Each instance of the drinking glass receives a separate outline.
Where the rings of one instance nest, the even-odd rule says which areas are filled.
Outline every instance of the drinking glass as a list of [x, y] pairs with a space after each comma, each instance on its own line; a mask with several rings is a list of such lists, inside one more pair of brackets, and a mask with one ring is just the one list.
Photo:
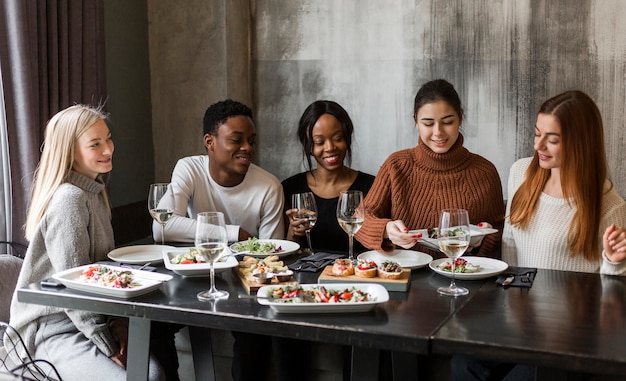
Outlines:
[[443, 209], [440, 214], [440, 218], [438, 236], [438, 243], [440, 250], [446, 254], [451, 260], [451, 284], [447, 287], [439, 287], [438, 292], [443, 295], [454, 296], [466, 295], [470, 292], [465, 288], [456, 286], [455, 281], [455, 271], [456, 259], [463, 255], [469, 245], [470, 235], [470, 227], [468, 214], [466, 210], [462, 209]]
[[340, 192], [337, 208], [337, 219], [339, 224], [349, 237], [349, 254], [348, 258], [352, 261], [354, 261], [353, 245], [353, 236], [361, 227], [363, 223], [365, 211], [362, 203], [363, 199], [363, 193], [360, 191], [349, 190]]
[[314, 227], [317, 220], [317, 209], [314, 196], [312, 192], [305, 192], [305, 193], [292, 194], [292, 208], [297, 209], [297, 212], [293, 215], [293, 219], [299, 221], [301, 226], [304, 227], [308, 244], [308, 250], [302, 250], [307, 253], [312, 255], [313, 251], [310, 235], [310, 231]]
[[161, 225], [162, 235], [162, 245], [165, 241], [164, 232], [164, 227], [168, 220], [172, 217], [174, 210], [174, 199], [172, 190], [169, 183], [156, 183], [150, 185], [148, 200], [148, 210], [153, 219]]
[[214, 268], [214, 263], [222, 257], [225, 253], [228, 240], [223, 212], [202, 212], [197, 215], [196, 231], [195, 236], [195, 246], [199, 253], [205, 256], [210, 265], [210, 289], [197, 294], [197, 298], [201, 301], [208, 301], [226, 298], [230, 295], [227, 291], [221, 291], [216, 289], [214, 279], [215, 275]]

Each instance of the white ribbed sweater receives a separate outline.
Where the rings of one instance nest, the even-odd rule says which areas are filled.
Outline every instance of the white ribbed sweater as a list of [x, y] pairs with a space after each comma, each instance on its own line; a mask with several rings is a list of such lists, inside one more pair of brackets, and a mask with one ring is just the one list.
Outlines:
[[[510, 212], [510, 202], [518, 188], [524, 180], [526, 171], [531, 162], [532, 158], [523, 158], [513, 164], [511, 168], [508, 183], [508, 192], [505, 224], [502, 241], [502, 257], [509, 265], [571, 271], [620, 275], [626, 275], [626, 261], [618, 264], [611, 263], [603, 257], [596, 261], [588, 261], [581, 255], [572, 257], [567, 240], [570, 222], [573, 217], [575, 210], [568, 205], [566, 199], [553, 197], [542, 192], [537, 209], [527, 229], [521, 229], [511, 226], [509, 218]], [[602, 217], [600, 223], [598, 252], [602, 252], [602, 236], [607, 227], [614, 223], [618, 226], [626, 226], [626, 203], [613, 188], [603, 196], [602, 209]]]

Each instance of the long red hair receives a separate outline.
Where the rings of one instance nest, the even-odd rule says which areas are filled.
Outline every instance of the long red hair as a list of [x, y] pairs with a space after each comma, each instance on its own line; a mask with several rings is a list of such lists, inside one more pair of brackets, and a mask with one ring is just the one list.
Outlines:
[[[540, 108], [539, 114], [548, 114], [556, 118], [561, 127], [561, 152], [560, 179], [563, 194], [569, 204], [576, 210], [570, 225], [568, 241], [573, 256], [583, 255], [587, 260], [598, 260], [600, 255], [598, 251], [602, 198], [608, 174], [608, 168], [606, 159], [602, 118], [597, 105], [588, 95], [580, 91], [567, 91], [545, 101]], [[538, 153], [536, 151], [532, 161], [526, 172], [525, 179], [516, 192], [511, 202], [510, 219], [512, 225], [522, 229], [528, 227], [537, 207], [539, 198], [550, 175], [550, 170], [539, 167]]]

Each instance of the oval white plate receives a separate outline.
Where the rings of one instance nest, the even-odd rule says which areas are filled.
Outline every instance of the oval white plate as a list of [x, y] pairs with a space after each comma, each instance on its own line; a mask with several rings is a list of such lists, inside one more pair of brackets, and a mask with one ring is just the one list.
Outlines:
[[174, 246], [160, 245], [136, 245], [132, 246], [121, 247], [113, 250], [107, 256], [114, 261], [127, 264], [144, 264], [149, 262], [153, 264], [159, 263], [163, 261], [163, 255], [162, 253], [164, 249], [174, 249]]
[[379, 267], [384, 261], [389, 260], [396, 262], [406, 269], [416, 269], [424, 267], [433, 260], [432, 256], [422, 252], [410, 250], [394, 250], [391, 254], [383, 253], [374, 250], [368, 251], [358, 255], [357, 259], [362, 260], [373, 260]]
[[[303, 284], [301, 285], [305, 290], [310, 288], [323, 286], [328, 290], [343, 290], [354, 287], [370, 294], [375, 300], [365, 302], [343, 303], [294, 303], [276, 302], [266, 299], [257, 299], [258, 303], [262, 305], [268, 305], [275, 311], [281, 313], [336, 313], [363, 312], [372, 310], [377, 305], [389, 301], [389, 293], [382, 285], [371, 283], [335, 283], [322, 285], [316, 284]], [[266, 297], [270, 294], [271, 290], [280, 286], [276, 285], [262, 286], [258, 291], [256, 296]]]
[[111, 266], [105, 266], [117, 271], [132, 271], [134, 279], [141, 284], [133, 288], [119, 288], [107, 287], [99, 284], [87, 283], [80, 278], [84, 269], [88, 268], [93, 265], [84, 265], [82, 266], [66, 270], [53, 275], [52, 277], [60, 282], [68, 288], [103, 295], [122, 298], [129, 298], [145, 294], [157, 289], [162, 283], [172, 279], [172, 275], [162, 274], [158, 273]]
[[[292, 241], [287, 240], [271, 239], [259, 239], [259, 242], [264, 243], [274, 243], [277, 247], [283, 249], [279, 252], [275, 252], [259, 254], [254, 254], [247, 251], [237, 251], [233, 249], [234, 244], [230, 245], [230, 249], [234, 255], [244, 254], [255, 257], [265, 257], [271, 255], [275, 255], [279, 257], [289, 255], [299, 250], [301, 246], [297, 243]], [[245, 243], [248, 241], [241, 241], [237, 243]]]
[[[467, 257], [460, 257], [473, 264], [478, 265], [482, 268], [477, 272], [471, 273], [455, 273], [455, 279], [468, 280], [476, 280], [483, 279], [500, 274], [505, 271], [508, 267], [507, 263], [496, 259], [483, 257], [473, 257], [469, 256]], [[450, 258], [442, 258], [430, 262], [429, 266], [431, 270], [441, 275], [451, 278], [452, 274], [451, 272], [443, 271], [436, 266], [445, 261], [450, 261]]]
[[[171, 249], [167, 249], [162, 252], [164, 264], [166, 268], [184, 277], [208, 277], [210, 274], [210, 264], [206, 263], [190, 264], [171, 264], [171, 259], [181, 254], [189, 252], [190, 248], [175, 248]], [[216, 274], [237, 266], [238, 262], [235, 257], [228, 255], [224, 261], [219, 261], [215, 263], [215, 272]]]

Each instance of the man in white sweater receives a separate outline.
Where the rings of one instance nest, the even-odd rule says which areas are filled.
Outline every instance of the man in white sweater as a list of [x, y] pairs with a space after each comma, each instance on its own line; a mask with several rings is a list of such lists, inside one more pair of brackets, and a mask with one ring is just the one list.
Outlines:
[[[251, 237], [257, 237], [261, 239], [284, 238], [283, 211], [284, 198], [281, 184], [275, 176], [250, 162], [255, 150], [256, 134], [251, 109], [237, 101], [225, 100], [209, 106], [204, 115], [203, 143], [207, 150], [207, 155], [190, 156], [179, 160], [173, 171], [170, 191], [173, 191], [174, 213], [164, 228], [165, 241], [176, 242], [194, 242], [197, 213], [209, 211], [223, 212], [230, 242], [245, 240]], [[257, 361], [261, 355], [269, 355], [262, 344], [270, 340], [259, 335], [233, 332], [235, 339], [232, 371], [235, 381], [247, 379], [257, 372], [257, 367], [249, 367], [250, 361]], [[182, 327], [176, 325], [154, 322], [152, 329], [152, 351], [165, 369], [168, 381], [177, 380], [178, 361], [174, 341], [174, 333]], [[153, 222], [153, 235], [156, 242], [161, 241], [161, 225]]]
[[[194, 242], [196, 217], [199, 212], [214, 211], [223, 211], [230, 243], [253, 237], [264, 239], [284, 237], [283, 216], [283, 205], [284, 201], [281, 183], [274, 175], [251, 163], [255, 147], [256, 133], [251, 111], [248, 107], [236, 101], [227, 100], [210, 105], [204, 116], [204, 133], [203, 140], [208, 154], [186, 157], [179, 160], [174, 169], [171, 181], [174, 197], [174, 215], [165, 226], [165, 240], [172, 242]], [[156, 242], [161, 241], [161, 226], [155, 221], [153, 225], [153, 234]]]

